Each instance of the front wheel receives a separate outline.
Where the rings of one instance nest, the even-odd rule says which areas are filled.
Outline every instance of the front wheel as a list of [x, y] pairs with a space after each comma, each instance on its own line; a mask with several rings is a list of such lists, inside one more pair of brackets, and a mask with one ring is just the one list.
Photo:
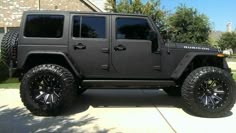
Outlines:
[[213, 67], [202, 67], [193, 71], [186, 79], [183, 84], [182, 89], [182, 94], [184, 101], [187, 110], [198, 116], [203, 117], [219, 117], [226, 116], [227, 113], [231, 110], [235, 103], [236, 97], [235, 83], [230, 74], [224, 70], [219, 68]]
[[46, 65], [40, 65], [33, 68], [26, 73], [23, 78], [21, 84], [20, 89], [20, 93], [22, 101], [28, 110], [30, 110], [32, 114], [41, 116], [45, 116], [58, 115], [62, 110], [73, 102], [75, 94], [76, 94], [75, 89], [76, 86], [74, 78], [70, 71], [63, 67], [56, 65], [48, 64], [44, 64]]

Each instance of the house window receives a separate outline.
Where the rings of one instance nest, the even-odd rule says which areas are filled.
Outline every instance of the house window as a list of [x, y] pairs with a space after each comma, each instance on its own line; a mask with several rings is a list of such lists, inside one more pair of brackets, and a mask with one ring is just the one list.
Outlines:
[[5, 33], [4, 28], [5, 27], [0, 27], [0, 33]]

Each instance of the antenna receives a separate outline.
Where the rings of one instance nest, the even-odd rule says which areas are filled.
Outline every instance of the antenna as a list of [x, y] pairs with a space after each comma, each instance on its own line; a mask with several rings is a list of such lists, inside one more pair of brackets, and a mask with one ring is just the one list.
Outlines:
[[228, 32], [232, 32], [232, 22], [228, 22], [226, 25], [226, 31]]

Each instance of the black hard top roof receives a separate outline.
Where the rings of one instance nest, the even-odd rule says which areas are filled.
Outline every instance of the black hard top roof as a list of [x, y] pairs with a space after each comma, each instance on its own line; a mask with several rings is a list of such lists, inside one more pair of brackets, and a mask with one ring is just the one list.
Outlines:
[[27, 11], [23, 12], [29, 14], [31, 13], [34, 13], [41, 14], [41, 13], [45, 14], [49, 13], [50, 14], [55, 14], [59, 13], [70, 14], [92, 14], [97, 15], [95, 14], [102, 15], [114, 15], [129, 16], [135, 16], [148, 17], [147, 15], [137, 14], [132, 14], [122, 13], [118, 13], [102, 12], [92, 12], [76, 11], [56, 11], [44, 10], [38, 11], [40, 10], [29, 10], [31, 11]]

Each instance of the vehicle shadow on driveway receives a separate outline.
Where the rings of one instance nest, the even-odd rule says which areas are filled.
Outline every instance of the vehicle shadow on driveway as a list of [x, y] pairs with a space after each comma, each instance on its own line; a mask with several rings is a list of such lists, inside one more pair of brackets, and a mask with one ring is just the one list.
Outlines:
[[[97, 120], [98, 119], [89, 115], [84, 115], [77, 119], [67, 117], [63, 116], [51, 117], [40, 117], [34, 116], [30, 113], [24, 108], [17, 107], [15, 108], [10, 108], [9, 109], [7, 105], [3, 106], [0, 106], [0, 132], [3, 133], [9, 133], [7, 132], [16, 133], [39, 132], [57, 132], [61, 133], [72, 132], [81, 133], [88, 132], [86, 128], [82, 128], [86, 125], [91, 124]], [[94, 127], [93, 128], [94, 132], [106, 133], [113, 129], [107, 129], [96, 126]]]
[[91, 106], [95, 108], [131, 108], [135, 107], [139, 108], [146, 107], [169, 107], [182, 108], [183, 106], [181, 97], [173, 97], [169, 96], [164, 92], [162, 90], [158, 90], [152, 89], [154, 90], [138, 89], [90, 89], [80, 96], [78, 96], [77, 100], [73, 107], [64, 114], [65, 115], [69, 115], [82, 112], [85, 111]]
[[[62, 114], [66, 116], [86, 111], [91, 105], [94, 108], [142, 108], [154, 107], [158, 108], [162, 107], [167, 108], [180, 108], [185, 112], [190, 115], [195, 116], [195, 115], [188, 111], [184, 106], [183, 101], [181, 97], [168, 96], [162, 89], [110, 89], [90, 89], [85, 92], [85, 93], [78, 97], [76, 102], [71, 109], [67, 110], [66, 111], [66, 112]], [[230, 111], [223, 116], [224, 117], [228, 117], [234, 114]]]

